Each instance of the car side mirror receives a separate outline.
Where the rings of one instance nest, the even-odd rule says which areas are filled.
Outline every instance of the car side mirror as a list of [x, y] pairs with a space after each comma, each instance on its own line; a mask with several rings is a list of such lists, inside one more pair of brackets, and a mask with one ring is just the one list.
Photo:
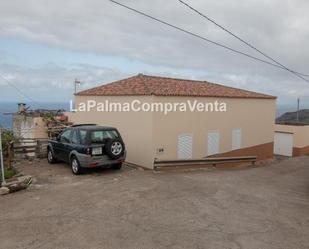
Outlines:
[[57, 140], [59, 142], [61, 138], [61, 136], [59, 134], [56, 138], [56, 142]]

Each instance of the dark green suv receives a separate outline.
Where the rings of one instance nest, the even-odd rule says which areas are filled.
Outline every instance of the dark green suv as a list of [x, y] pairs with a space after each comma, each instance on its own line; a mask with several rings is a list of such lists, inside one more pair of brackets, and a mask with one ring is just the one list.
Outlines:
[[73, 174], [80, 174], [83, 168], [90, 168], [99, 167], [121, 169], [122, 164], [125, 160], [126, 154], [125, 146], [120, 134], [117, 129], [113, 127], [109, 127], [93, 125], [76, 125], [65, 129], [55, 140], [49, 140], [47, 151], [47, 158], [49, 163], [54, 163], [58, 161], [63, 161], [70, 164]]

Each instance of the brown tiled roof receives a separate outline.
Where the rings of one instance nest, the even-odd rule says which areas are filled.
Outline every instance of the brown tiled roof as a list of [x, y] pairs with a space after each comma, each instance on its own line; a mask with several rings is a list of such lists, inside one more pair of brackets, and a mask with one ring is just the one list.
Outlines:
[[225, 86], [204, 81], [200, 81], [188, 80], [154, 76], [150, 76], [139, 74], [139, 75], [100, 86], [79, 92], [75, 95], [98, 96], [108, 96], [141, 95], [171, 96], [185, 96], [208, 97], [218, 97], [241, 98], [255, 98], [272, 99], [277, 98], [273, 96], [240, 89]]

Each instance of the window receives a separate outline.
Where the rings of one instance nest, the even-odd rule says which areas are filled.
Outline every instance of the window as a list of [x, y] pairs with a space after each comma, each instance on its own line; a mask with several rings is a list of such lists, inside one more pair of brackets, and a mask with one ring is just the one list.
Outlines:
[[86, 144], [86, 140], [87, 132], [86, 130], [80, 130], [80, 140], [81, 144]]
[[232, 150], [236, 150], [241, 148], [242, 132], [243, 131], [239, 128], [236, 128], [232, 130]]
[[73, 144], [79, 144], [79, 142], [78, 131], [76, 130], [74, 130], [72, 135], [72, 139], [71, 140]]
[[111, 138], [109, 139], [114, 139], [119, 138], [119, 135], [116, 130], [98, 130], [96, 131], [92, 131], [91, 134], [91, 143], [103, 143], [104, 141], [105, 140]]
[[63, 133], [62, 133], [60, 138], [60, 142], [64, 143], [68, 143], [70, 142], [70, 138], [71, 132], [73, 130], [70, 129], [65, 130]]

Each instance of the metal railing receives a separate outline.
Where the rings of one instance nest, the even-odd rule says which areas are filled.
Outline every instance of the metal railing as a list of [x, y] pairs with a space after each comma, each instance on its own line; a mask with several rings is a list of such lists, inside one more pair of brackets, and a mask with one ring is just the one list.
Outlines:
[[257, 156], [243, 156], [241, 157], [216, 157], [212, 158], [194, 159], [174, 160], [161, 160], [155, 159], [154, 162], [154, 170], [159, 170], [159, 169], [176, 167], [183, 166], [200, 166], [198, 167], [204, 166], [202, 165], [209, 166], [210, 165], [215, 166], [219, 164], [236, 163], [240, 163], [249, 162], [253, 164], [255, 164], [256, 160], [257, 160]]

